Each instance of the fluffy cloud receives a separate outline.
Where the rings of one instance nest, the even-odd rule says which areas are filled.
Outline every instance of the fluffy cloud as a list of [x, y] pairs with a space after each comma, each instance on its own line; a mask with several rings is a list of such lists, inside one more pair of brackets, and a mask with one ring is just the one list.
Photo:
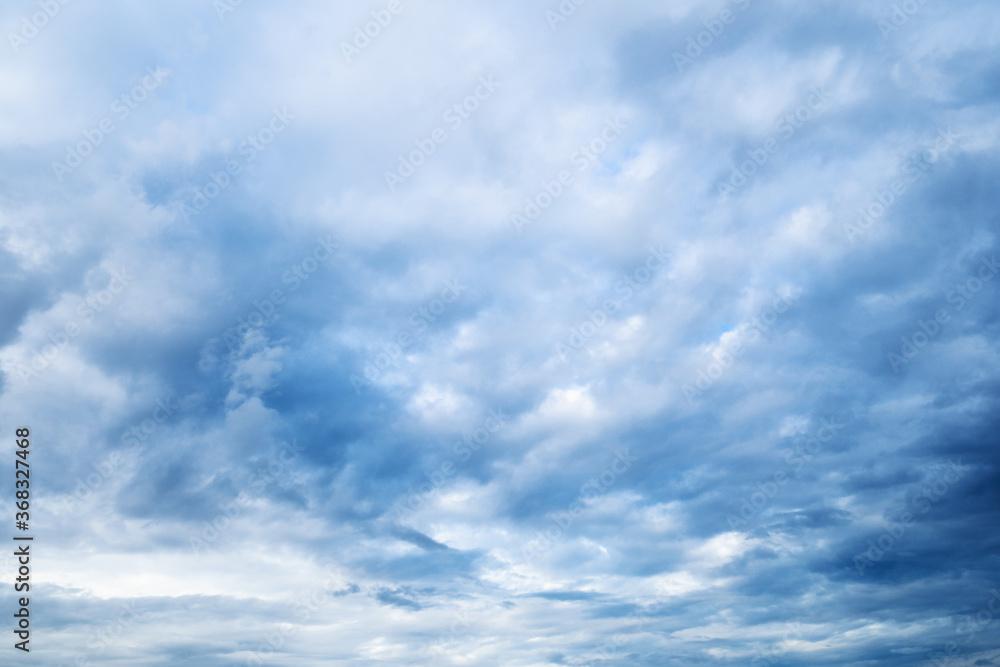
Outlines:
[[136, 8], [124, 2], [10, 4], [0, 18], [9, 46], [0, 68], [1, 178], [0, 423], [33, 429], [35, 544], [46, 560], [36, 577], [38, 651], [49, 664], [360, 665], [819, 664], [989, 664], [1000, 659], [990, 598], [997, 587], [997, 331], [997, 12], [988, 2], [681, 2], [444, 4], [419, 0], [264, 7], [222, 0]]

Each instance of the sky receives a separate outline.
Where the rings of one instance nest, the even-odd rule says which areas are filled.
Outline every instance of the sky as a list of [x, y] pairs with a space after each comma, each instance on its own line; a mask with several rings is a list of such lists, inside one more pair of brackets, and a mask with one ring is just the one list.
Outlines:
[[[14, 459], [16, 429], [31, 429], [31, 653], [14, 648], [14, 549], [0, 556], [0, 606], [8, 620], [3, 664], [266, 666], [1000, 665], [1000, 309], [997, 305], [1000, 141], [1000, 15], [988, 0], [732, 0], [477, 2], [409, 0], [318, 2], [14, 0], [0, 11], [0, 449]], [[15, 480], [11, 463], [0, 485], [13, 538]]]

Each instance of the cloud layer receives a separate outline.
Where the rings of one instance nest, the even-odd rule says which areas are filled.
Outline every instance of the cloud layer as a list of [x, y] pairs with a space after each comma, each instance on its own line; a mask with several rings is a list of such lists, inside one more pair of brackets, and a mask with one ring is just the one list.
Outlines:
[[266, 6], [223, 0], [146, 5], [49, 1], [10, 3], [0, 15], [7, 50], [0, 62], [0, 304], [0, 420], [7, 435], [27, 424], [34, 434], [35, 640], [43, 664], [196, 665], [988, 665], [1000, 662], [1000, 613], [997, 292], [1000, 18], [990, 2], [719, 0], [468, 4], [413, 1]]

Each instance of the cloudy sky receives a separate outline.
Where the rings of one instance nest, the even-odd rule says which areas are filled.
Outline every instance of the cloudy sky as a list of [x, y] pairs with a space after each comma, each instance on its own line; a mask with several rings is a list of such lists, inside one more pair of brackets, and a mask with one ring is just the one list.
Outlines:
[[[0, 477], [10, 537], [14, 535], [14, 429], [31, 427], [32, 653], [15, 651], [9, 624], [2, 662], [47, 665], [486, 665], [1000, 665], [1000, 526], [998, 235], [1000, 147], [1000, 15], [991, 1], [729, 0], [299, 2], [14, 0], [0, 11], [0, 421], [9, 471]], [[13, 556], [1, 556], [3, 614], [16, 610]]]

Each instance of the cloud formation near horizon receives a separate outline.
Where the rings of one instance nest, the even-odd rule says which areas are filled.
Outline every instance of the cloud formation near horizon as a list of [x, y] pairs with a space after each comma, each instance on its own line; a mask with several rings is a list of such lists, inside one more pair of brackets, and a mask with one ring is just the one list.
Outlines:
[[[0, 421], [6, 434], [31, 426], [37, 559], [33, 629], [43, 664], [160, 665], [983, 665], [1000, 664], [998, 381], [1000, 18], [991, 2], [720, 0], [470, 3], [405, 0], [272, 6], [223, 0], [144, 5], [36, 0], [3, 9], [0, 235]], [[15, 564], [0, 560], [6, 582]]]

